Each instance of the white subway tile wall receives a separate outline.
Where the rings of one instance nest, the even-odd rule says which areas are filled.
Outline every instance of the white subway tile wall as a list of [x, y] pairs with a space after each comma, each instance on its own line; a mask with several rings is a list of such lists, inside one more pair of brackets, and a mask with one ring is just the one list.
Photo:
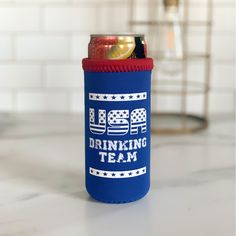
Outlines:
[[62, 91], [47, 91], [37, 90], [25, 91], [21, 90], [23, 91], [18, 92], [16, 96], [16, 110], [19, 111], [25, 111], [29, 112], [33, 111], [38, 112], [44, 111], [49, 112], [67, 112], [69, 108], [69, 100], [68, 95], [66, 92]]
[[[81, 58], [86, 57], [89, 33], [120, 32], [128, 31], [128, 1], [122, 0], [0, 0], [0, 111], [15, 112], [83, 112], [83, 72], [81, 66]], [[213, 0], [214, 5], [213, 14], [212, 59], [210, 105], [210, 112], [234, 112], [235, 78], [235, 5], [234, 0]], [[204, 29], [197, 30], [192, 29], [188, 39], [191, 50], [204, 50]], [[191, 19], [198, 19], [206, 13], [206, 0], [190, 0], [192, 5], [190, 15]], [[173, 107], [178, 108], [180, 102], [176, 98], [163, 101], [159, 99], [158, 103], [163, 109], [172, 110]], [[148, 16], [144, 10], [146, 5], [145, 1], [139, 0], [140, 4], [136, 12], [139, 19], [144, 19]], [[196, 65], [191, 65], [189, 73], [197, 82], [201, 65], [196, 63]], [[202, 101], [200, 97], [191, 99], [188, 107], [194, 111], [198, 111], [199, 105]]]
[[65, 88], [69, 88], [74, 89], [72, 88], [79, 89], [83, 89], [83, 80], [80, 78], [83, 78], [83, 71], [81, 70], [81, 66], [83, 66], [79, 63], [77, 64], [56, 64], [48, 65], [46, 66], [45, 79], [45, 86], [48, 88], [61, 88], [61, 89]]
[[70, 108], [72, 111], [73, 112], [81, 112], [82, 109], [83, 111], [84, 101], [84, 97], [82, 93], [80, 92], [73, 92], [71, 98], [70, 104]]
[[5, 35], [0, 35], [0, 61], [1, 59], [6, 60], [14, 59], [13, 58], [13, 50], [12, 45], [13, 41], [11, 36]]
[[9, 91], [10, 92], [4, 91], [0, 93], [0, 110], [7, 111], [11, 111], [9, 112], [13, 111], [14, 107], [13, 109], [13, 97], [11, 92]]
[[95, 7], [92, 5], [82, 4], [78, 6], [71, 5], [73, 6], [66, 5], [54, 7], [56, 6], [49, 7], [45, 7], [43, 17], [43, 29], [45, 29], [45, 31], [54, 32], [54, 31], [59, 32], [63, 31], [66, 32], [76, 32], [76, 31], [80, 33], [82, 32], [95, 31], [98, 26], [99, 21], [96, 21], [96, 16], [97, 12]]
[[69, 43], [70, 39], [66, 36], [58, 35], [43, 35], [39, 34], [35, 35], [31, 35], [25, 34], [27, 35], [16, 36], [15, 41], [16, 50], [16, 54], [15, 56], [17, 60], [29, 60], [33, 61], [38, 60], [42, 61], [53, 60], [69, 60]]
[[1, 89], [8, 88], [6, 89], [11, 89], [19, 88], [17, 89], [32, 88], [39, 88], [41, 85], [41, 67], [40, 65], [36, 65], [24, 64], [25, 65], [16, 64], [10, 63], [12, 64], [1, 64], [0, 67], [0, 85]]
[[0, 31], [3, 32], [15, 32], [24, 31], [29, 32], [36, 31], [40, 29], [40, 9], [39, 7], [31, 6], [26, 6], [28, 5], [23, 6], [16, 4], [12, 5], [4, 5], [0, 7]]

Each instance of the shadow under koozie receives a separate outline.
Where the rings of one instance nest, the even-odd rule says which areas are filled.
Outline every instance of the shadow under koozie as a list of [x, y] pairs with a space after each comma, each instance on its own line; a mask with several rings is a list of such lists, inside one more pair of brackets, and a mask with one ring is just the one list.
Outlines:
[[124, 203], [134, 201], [141, 198], [148, 192], [150, 185], [150, 100], [151, 71], [153, 67], [153, 60], [149, 58], [143, 59], [105, 60], [84, 59], [83, 63], [85, 87], [85, 151], [86, 173], [86, 187], [89, 194], [95, 199], [103, 202], [112, 203]]

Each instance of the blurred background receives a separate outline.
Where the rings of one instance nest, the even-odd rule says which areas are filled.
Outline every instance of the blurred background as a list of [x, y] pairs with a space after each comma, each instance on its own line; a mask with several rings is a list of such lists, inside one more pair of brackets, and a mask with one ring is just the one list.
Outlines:
[[[89, 236], [93, 235], [114, 236], [122, 235], [149, 236], [209, 236], [235, 236], [235, 116], [235, 39], [235, 0], [180, 0], [179, 5], [175, 0], [0, 0], [0, 235], [29, 236]], [[119, 33], [130, 32], [145, 33], [149, 55], [155, 59], [155, 68], [152, 75], [152, 94], [153, 130], [151, 149], [151, 189], [147, 197], [136, 203], [116, 206], [96, 203], [86, 193], [84, 181], [84, 128], [83, 73], [81, 65], [82, 58], [87, 57], [87, 48], [90, 33]], [[155, 132], [170, 134], [156, 137]], [[185, 135], [171, 135], [174, 133], [189, 133]], [[192, 131], [208, 128], [193, 134]], [[164, 7], [163, 2], [172, 6]]]
[[[87, 47], [90, 33], [125, 32], [129, 31], [146, 33], [148, 43], [154, 35], [156, 42], [149, 43], [152, 50], [158, 43], [157, 25], [152, 25], [151, 36], [149, 24], [143, 23], [154, 19], [159, 11], [159, 17], [163, 17], [160, 12], [162, 7], [157, 11], [151, 7], [156, 1], [161, 5], [163, 1], [143, 0], [134, 1], [135, 13], [131, 16], [130, 1], [122, 0], [0, 0], [0, 112], [42, 112], [83, 113], [83, 73], [81, 67], [81, 59], [87, 56]], [[213, 0], [212, 9], [212, 29], [210, 35], [211, 44], [208, 53], [212, 56], [210, 62], [210, 74], [209, 113], [234, 113], [235, 75], [235, 0]], [[208, 0], [188, 0], [188, 20], [190, 24], [187, 31], [188, 48], [202, 53], [206, 45], [207, 28]], [[204, 79], [204, 60], [194, 60], [188, 64], [188, 77], [196, 81]], [[166, 100], [159, 97], [157, 107], [164, 110], [176, 110], [176, 104], [177, 98], [172, 96]], [[201, 110], [201, 102], [196, 97], [188, 99], [192, 112]], [[142, 21], [139, 28], [137, 24], [131, 27], [130, 21], [135, 20]], [[203, 22], [198, 27], [192, 26], [190, 22]], [[181, 0], [180, 6], [184, 5]]]

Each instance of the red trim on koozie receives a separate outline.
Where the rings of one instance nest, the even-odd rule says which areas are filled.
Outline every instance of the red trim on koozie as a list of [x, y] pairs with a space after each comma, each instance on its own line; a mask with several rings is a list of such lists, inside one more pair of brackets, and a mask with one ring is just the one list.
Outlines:
[[133, 59], [113, 60], [102, 60], [85, 58], [82, 62], [82, 66], [84, 70], [84, 71], [91, 72], [126, 72], [139, 71], [143, 71], [152, 70], [153, 68], [153, 61], [151, 58], [139, 59]]

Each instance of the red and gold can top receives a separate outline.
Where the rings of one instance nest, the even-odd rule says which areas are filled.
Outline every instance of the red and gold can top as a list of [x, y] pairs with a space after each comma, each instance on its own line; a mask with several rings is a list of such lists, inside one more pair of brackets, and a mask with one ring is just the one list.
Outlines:
[[144, 39], [144, 35], [138, 34], [98, 34], [100, 35], [93, 34], [92, 36], [91, 34], [90, 42], [88, 46], [88, 58], [93, 59], [106, 59], [113, 60], [140, 58], [146, 58], [147, 48], [146, 43]]

